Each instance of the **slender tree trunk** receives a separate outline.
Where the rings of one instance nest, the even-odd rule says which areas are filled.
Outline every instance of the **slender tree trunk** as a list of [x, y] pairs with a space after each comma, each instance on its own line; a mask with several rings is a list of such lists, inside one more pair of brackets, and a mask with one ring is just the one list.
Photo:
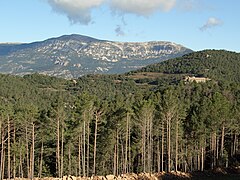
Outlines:
[[194, 167], [193, 169], [194, 166], [193, 161], [194, 163], [194, 159], [192, 158], [194, 158], [192, 152], [190, 156], [190, 162], [191, 164], [190, 168], [191, 166], [190, 171], [193, 171]]
[[78, 149], [78, 164], [79, 168], [78, 166], [79, 172], [78, 173], [80, 177], [81, 175], [81, 137], [79, 134], [79, 138]]
[[34, 163], [35, 159], [34, 161], [34, 156], [35, 152], [34, 154], [35, 150], [35, 126], [33, 122], [32, 125], [32, 161], [31, 159], [32, 164], [30, 165], [32, 165], [31, 170], [31, 179], [35, 178], [34, 177]]
[[162, 122], [162, 129], [161, 144], [161, 171], [164, 171], [164, 122]]
[[70, 176], [72, 174], [71, 169], [71, 165], [72, 167], [71, 162], [71, 148], [69, 143], [68, 154], [68, 161], [69, 159], [68, 168], [68, 172]]
[[[16, 176], [16, 151], [14, 151], [13, 158], [13, 177], [15, 180]], [[15, 147], [16, 145], [16, 133], [15, 124], [13, 124], [13, 141]]]
[[126, 121], [127, 119], [126, 131], [125, 146], [125, 158], [124, 169], [124, 173], [127, 173], [127, 167], [128, 161], [127, 163], [128, 153], [128, 133], [129, 119], [129, 113], [127, 113], [127, 116]]
[[[86, 125], [85, 120], [84, 120], [83, 124], [83, 166], [82, 164], [83, 168], [82, 166], [83, 170], [83, 175], [85, 178], [86, 174], [85, 166], [86, 152]], [[85, 116], [85, 113], [84, 111], [84, 115]], [[84, 119], [85, 119], [85, 117], [84, 117]]]
[[88, 178], [89, 174], [89, 161], [90, 147], [90, 123], [88, 120], [87, 125], [87, 133], [88, 131], [87, 138], [87, 174], [86, 174]]
[[217, 165], [218, 167], [219, 163], [218, 165], [219, 161], [219, 137], [217, 137], [217, 133], [215, 139], [216, 137], [216, 162], [215, 167]]
[[60, 170], [60, 120], [58, 116], [57, 118], [57, 135], [56, 133], [57, 137], [57, 141], [56, 154], [56, 173], [59, 178], [61, 177]]
[[225, 131], [225, 127], [223, 124], [222, 128], [221, 141], [221, 151], [220, 149], [221, 158], [223, 158], [224, 150], [224, 143]]
[[43, 159], [43, 140], [42, 142], [41, 148], [40, 159], [40, 164], [39, 173], [39, 177], [41, 180], [42, 173]]
[[128, 146], [129, 150], [128, 151], [128, 162], [129, 160], [128, 165], [128, 172], [131, 172], [131, 168], [130, 170], [131, 166], [131, 137], [130, 139], [131, 134], [130, 123], [129, 121], [129, 124], [128, 137], [129, 135], [128, 140], [128, 144], [129, 142]]
[[20, 163], [19, 167], [20, 165], [19, 169], [20, 169], [19, 175], [22, 179], [23, 177], [23, 166], [22, 153], [22, 149], [20, 149], [20, 162], [18, 163]]
[[118, 149], [119, 143], [118, 145], [119, 139], [118, 134], [118, 130], [117, 128], [117, 132], [116, 136], [117, 134], [116, 141], [116, 176], [118, 176], [119, 168], [119, 154]]
[[29, 179], [32, 179], [31, 174], [32, 176], [32, 144], [30, 147], [30, 152], [28, 153], [30, 153], [29, 157], [30, 155], [29, 160], [30, 161], [29, 168]]
[[122, 140], [121, 142], [121, 164], [120, 168], [122, 168], [120, 170], [121, 174], [124, 174], [124, 163], [125, 159], [124, 154], [124, 148]]
[[180, 148], [181, 161], [180, 165], [181, 167], [181, 171], [184, 171], [184, 149], [183, 151], [184, 147], [184, 145], [182, 142]]
[[237, 147], [236, 149], [237, 141], [237, 136], [235, 132], [234, 134], [233, 147], [233, 151], [232, 156], [236, 154], [236, 151]]
[[4, 177], [4, 170], [3, 166], [4, 162], [3, 163], [4, 159], [4, 151], [5, 145], [4, 141], [5, 143], [4, 138], [4, 132], [5, 134], [4, 130], [4, 126], [3, 128], [1, 123], [0, 133], [1, 132], [2, 132], [1, 135], [1, 154], [0, 169], [0, 180], [2, 180]]
[[145, 143], [146, 139], [146, 123], [144, 119], [144, 123], [142, 127], [142, 158], [143, 172], [146, 172], [146, 162], [145, 158], [146, 154], [146, 141]]
[[93, 175], [96, 175], [96, 152], [97, 148], [96, 150], [97, 146], [96, 148], [97, 144], [97, 137], [98, 123], [98, 114], [96, 114], [95, 117], [95, 128], [94, 143], [94, 155], [93, 170]]
[[239, 134], [237, 134], [236, 137], [236, 144], [235, 148], [236, 146], [235, 151], [235, 155], [237, 151], [238, 153], [239, 147]]
[[117, 155], [117, 148], [115, 143], [114, 148], [114, 160], [113, 173], [115, 177], [116, 175], [116, 171], [117, 165], [116, 167], [117, 161], [116, 163]]
[[160, 140], [158, 137], [157, 146], [157, 172], [159, 173], [161, 170], [161, 158], [160, 145]]
[[147, 165], [146, 168], [146, 172], [150, 173], [150, 158], [151, 160], [150, 155], [150, 119], [151, 118], [147, 117], [146, 124], [146, 153], [147, 151], [146, 156], [146, 162], [147, 160], [146, 165]]
[[63, 164], [64, 160], [64, 128], [63, 123], [62, 121], [61, 135], [61, 156], [60, 160], [61, 158], [60, 168], [61, 166], [60, 170], [61, 168], [60, 172], [60, 176], [62, 179], [63, 175], [63, 170], [64, 162]]
[[199, 142], [199, 145], [197, 147], [197, 170], [200, 171], [201, 167], [201, 147]]
[[185, 161], [184, 166], [184, 172], [187, 172], [187, 164], [188, 166], [187, 162], [188, 164], [187, 159], [188, 161], [187, 156], [188, 156], [187, 145], [185, 145], [185, 150], [184, 163]]
[[176, 133], [175, 142], [176, 146], [175, 144], [176, 147], [175, 152], [175, 170], [177, 173], [178, 169], [178, 120], [177, 118], [176, 125]]
[[168, 138], [167, 136], [168, 142], [167, 140], [168, 146], [168, 168], [167, 172], [170, 172], [171, 170], [171, 124], [170, 120], [171, 120], [168, 116], [167, 121], [167, 130]]
[[212, 155], [213, 153], [212, 158], [213, 158], [212, 165], [212, 170], [216, 165], [216, 156], [217, 158], [216, 151], [216, 132], [213, 132], [212, 135], [212, 143], [211, 141], [212, 147], [211, 145], [212, 149]]
[[153, 146], [152, 143], [153, 145], [152, 138], [152, 119], [151, 115], [149, 115], [148, 120], [148, 172], [151, 173], [152, 171], [152, 161], [153, 163], [152, 156], [152, 150]]
[[8, 123], [8, 141], [7, 139], [8, 147], [8, 179], [10, 180], [11, 178], [11, 155], [10, 152], [11, 154], [11, 150], [10, 147], [11, 149], [10, 142], [11, 139], [10, 134], [10, 120], [9, 116], [7, 117]]
[[[5, 170], [5, 155], [6, 155], [6, 153], [4, 148], [4, 151], [3, 151], [3, 165], [2, 165], [2, 170], [3, 170], [2, 172], [2, 177], [4, 179], [5, 176], [5, 171], [4, 171]], [[5, 147], [4, 147], [5, 148]]]
[[201, 151], [201, 171], [205, 170], [204, 169], [204, 148], [202, 146]]
[[84, 162], [84, 140], [83, 142], [84, 135], [84, 131], [83, 133], [81, 128], [81, 133], [82, 131], [81, 136], [81, 142], [80, 140], [81, 144], [80, 142], [81, 157], [81, 160], [82, 164], [81, 162], [82, 170], [83, 172], [83, 166], [85, 165]]

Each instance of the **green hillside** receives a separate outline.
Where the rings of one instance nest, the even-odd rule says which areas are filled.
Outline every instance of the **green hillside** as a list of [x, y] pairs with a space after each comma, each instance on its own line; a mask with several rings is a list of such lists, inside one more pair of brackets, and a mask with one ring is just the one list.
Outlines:
[[182, 57], [173, 59], [156, 64], [150, 65], [136, 72], [158, 72], [166, 74], [172, 74], [193, 75], [203, 77], [208, 77], [214, 80], [221, 81], [237, 82], [238, 84], [240, 81], [240, 53], [231, 52], [223, 50], [203, 50], [205, 51], [196, 52], [185, 55]]

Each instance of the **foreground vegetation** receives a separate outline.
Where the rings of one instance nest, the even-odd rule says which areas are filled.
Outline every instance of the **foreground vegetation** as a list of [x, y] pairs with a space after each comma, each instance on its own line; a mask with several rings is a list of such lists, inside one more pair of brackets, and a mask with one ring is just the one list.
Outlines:
[[[116, 175], [129, 173], [173, 171], [183, 171], [187, 172], [208, 170], [220, 167], [240, 166], [240, 81], [239, 77], [240, 55], [236, 53], [221, 51], [202, 51], [147, 67], [141, 70], [122, 75], [88, 75], [73, 81], [55, 78], [36, 74], [20, 77], [5, 75], [0, 75], [0, 130], [0, 179], [20, 177], [43, 177], [50, 176], [61, 177], [68, 174], [79, 176], [101, 175], [112, 174]], [[205, 83], [187, 83], [183, 80], [186, 75], [205, 76], [212, 80]]]

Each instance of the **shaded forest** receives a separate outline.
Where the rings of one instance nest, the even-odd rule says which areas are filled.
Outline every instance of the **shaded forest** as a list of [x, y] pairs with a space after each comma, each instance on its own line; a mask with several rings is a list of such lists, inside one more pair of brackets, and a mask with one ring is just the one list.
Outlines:
[[[28, 75], [22, 77], [6, 75], [0, 75], [0, 179], [20, 177], [45, 177], [49, 176], [60, 177], [64, 175], [86, 176], [97, 175], [135, 173], [145, 172], [180, 171], [188, 172], [209, 170], [218, 167], [240, 166], [240, 54], [226, 51], [206, 50], [185, 55], [181, 58], [172, 59], [161, 63], [148, 66], [140, 70], [119, 75], [88, 75], [75, 80], [68, 80], [36, 74]], [[186, 75], [201, 77], [207, 77], [211, 79], [205, 83], [190, 83], [183, 80]]]

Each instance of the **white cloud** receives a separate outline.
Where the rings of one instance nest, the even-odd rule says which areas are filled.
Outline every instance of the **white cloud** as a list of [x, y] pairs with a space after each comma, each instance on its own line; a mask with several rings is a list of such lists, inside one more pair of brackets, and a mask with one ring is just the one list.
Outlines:
[[214, 17], [210, 17], [206, 23], [201, 27], [200, 28], [201, 31], [204, 31], [211, 28], [222, 25], [223, 22], [219, 19]]
[[173, 9], [182, 7], [186, 10], [193, 9], [194, 7], [200, 0], [46, 0], [55, 12], [60, 13], [66, 15], [71, 23], [78, 23], [82, 24], [87, 25], [92, 22], [92, 10], [95, 8], [99, 8], [104, 5], [105, 5], [114, 12], [121, 15], [128, 14], [135, 14], [135, 15], [147, 17], [154, 13], [159, 12], [167, 12]]
[[103, 4], [105, 0], [48, 0], [49, 3], [55, 11], [66, 15], [71, 22], [72, 23], [78, 23], [87, 25], [88, 24], [91, 22], [91, 10]]
[[[111, 9], [115, 12], [122, 14], [128, 13], [143, 16], [148, 16], [155, 12], [160, 11], [161, 11], [165, 12], [170, 10], [175, 6], [176, 2], [176, 0], [48, 0], [48, 2], [54, 11], [58, 12], [59, 13], [64, 14], [67, 16], [71, 23], [78, 23], [86, 25], [90, 23], [92, 21], [91, 12], [93, 8], [95, 8], [99, 7], [105, 3]], [[177, 0], [180, 1], [182, 0]]]
[[172, 9], [175, 6], [176, 0], [111, 0], [110, 5], [115, 11], [122, 13], [129, 13], [143, 16], [147, 16], [157, 11], [168, 11]]

